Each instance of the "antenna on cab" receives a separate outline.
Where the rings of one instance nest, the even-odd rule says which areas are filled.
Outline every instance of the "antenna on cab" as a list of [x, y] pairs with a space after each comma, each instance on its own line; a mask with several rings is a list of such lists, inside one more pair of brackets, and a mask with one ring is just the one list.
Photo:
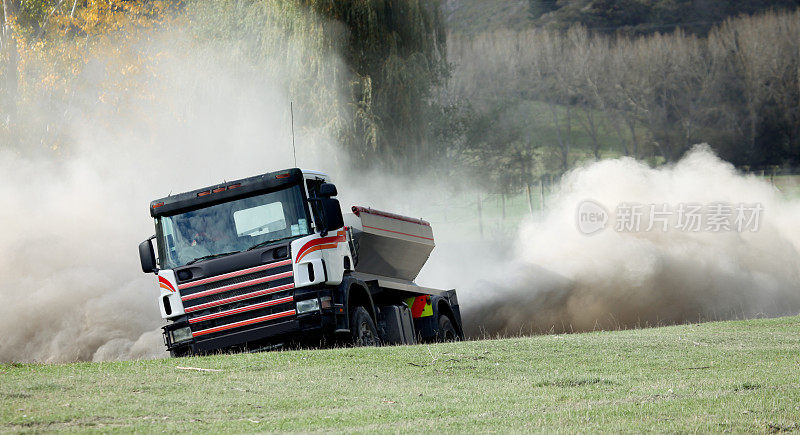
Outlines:
[[296, 151], [295, 144], [294, 124], [293, 119], [293, 102], [290, 101], [291, 126], [292, 142], [293, 152], [294, 162], [294, 166], [297, 167]]

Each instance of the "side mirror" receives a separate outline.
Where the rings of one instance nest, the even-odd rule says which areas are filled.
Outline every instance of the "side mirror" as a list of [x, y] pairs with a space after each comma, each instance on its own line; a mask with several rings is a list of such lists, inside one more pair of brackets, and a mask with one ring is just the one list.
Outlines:
[[320, 199], [320, 206], [322, 217], [322, 229], [321, 234], [323, 237], [327, 235], [328, 231], [337, 229], [344, 226], [343, 216], [341, 210], [340, 205], [338, 200], [326, 197]]
[[330, 183], [324, 183], [320, 185], [319, 196], [322, 197], [329, 198], [337, 195], [338, 193], [335, 185]]
[[145, 273], [157, 273], [158, 271], [154, 249], [152, 243], [153, 236], [147, 240], [139, 244], [139, 253], [142, 270]]

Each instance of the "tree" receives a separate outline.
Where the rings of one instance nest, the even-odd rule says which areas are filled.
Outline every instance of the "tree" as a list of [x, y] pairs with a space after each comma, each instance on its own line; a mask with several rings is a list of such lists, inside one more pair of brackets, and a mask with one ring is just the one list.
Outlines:
[[[340, 1], [330, 0], [259, 0], [229, 1], [214, 2], [195, 1], [188, 4], [194, 28], [204, 39], [236, 44], [250, 54], [251, 61], [258, 62], [265, 58], [284, 57], [282, 68], [300, 72], [305, 80], [289, 80], [290, 94], [302, 103], [307, 116], [315, 120], [311, 124], [331, 130], [356, 165], [363, 166], [382, 166], [395, 170], [411, 171], [439, 153], [434, 145], [441, 136], [434, 124], [448, 113], [434, 99], [436, 91], [448, 74], [444, 25], [438, 0], [413, 0], [409, 1], [375, 0]], [[295, 56], [299, 52], [321, 53], [313, 58]], [[346, 105], [335, 104], [343, 95], [347, 101]], [[305, 47], [293, 47], [300, 40]]]
[[528, 14], [530, 19], [535, 20], [539, 18], [543, 15], [550, 12], [554, 11], [558, 9], [557, 0], [528, 0]]
[[350, 148], [363, 164], [371, 164], [377, 159], [392, 165], [400, 164], [407, 170], [427, 160], [433, 151], [428, 146], [431, 133], [427, 120], [439, 111], [432, 102], [435, 88], [441, 85], [448, 72], [446, 57], [446, 34], [439, 0], [415, 0], [398, 2], [389, 0], [365, 0], [344, 2], [335, 0], [301, 0], [320, 14], [335, 19], [344, 24], [347, 32], [347, 42], [344, 48], [345, 59], [359, 81], [354, 97], [364, 111], [361, 124], [356, 126], [353, 137], [367, 139], [368, 143], [350, 142]]
[[12, 29], [12, 18], [17, 6], [10, 0], [3, 0], [2, 4], [3, 12], [3, 19], [2, 28], [0, 31], [0, 104], [0, 108], [6, 108], [0, 110], [1, 123], [7, 127], [11, 122], [10, 118], [14, 116], [18, 87], [18, 59], [17, 46]]

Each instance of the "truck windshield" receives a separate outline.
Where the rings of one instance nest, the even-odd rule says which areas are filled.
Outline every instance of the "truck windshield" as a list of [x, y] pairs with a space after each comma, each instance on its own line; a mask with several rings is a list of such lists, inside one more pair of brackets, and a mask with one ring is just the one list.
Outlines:
[[310, 234], [308, 217], [300, 186], [294, 186], [287, 189], [228, 202], [189, 212], [159, 218], [158, 233], [158, 241], [162, 267], [171, 269], [199, 261], [242, 251], [274, 241], [302, 236]]

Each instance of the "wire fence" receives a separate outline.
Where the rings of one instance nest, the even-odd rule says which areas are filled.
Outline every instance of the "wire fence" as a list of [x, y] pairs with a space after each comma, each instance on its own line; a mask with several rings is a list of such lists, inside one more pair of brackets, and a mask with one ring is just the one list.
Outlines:
[[528, 220], [541, 220], [547, 207], [548, 199], [554, 192], [554, 184], [540, 183], [523, 189], [506, 193], [462, 192], [439, 198], [430, 198], [422, 208], [425, 219], [431, 222], [437, 231], [437, 238], [442, 235], [446, 238], [450, 233], [462, 240], [470, 240], [474, 241], [503, 239], [515, 236], [521, 222]]
[[[463, 192], [442, 198], [431, 198], [421, 210], [426, 219], [432, 223], [437, 232], [437, 239], [441, 236], [445, 238], [452, 237], [462, 240], [473, 241], [506, 239], [516, 237], [522, 221], [542, 221], [558, 188], [558, 182], [548, 182], [534, 184], [529, 187], [506, 193]], [[759, 171], [749, 171], [745, 175], [754, 176], [770, 183], [781, 195], [789, 200], [800, 199], [800, 171]]]

